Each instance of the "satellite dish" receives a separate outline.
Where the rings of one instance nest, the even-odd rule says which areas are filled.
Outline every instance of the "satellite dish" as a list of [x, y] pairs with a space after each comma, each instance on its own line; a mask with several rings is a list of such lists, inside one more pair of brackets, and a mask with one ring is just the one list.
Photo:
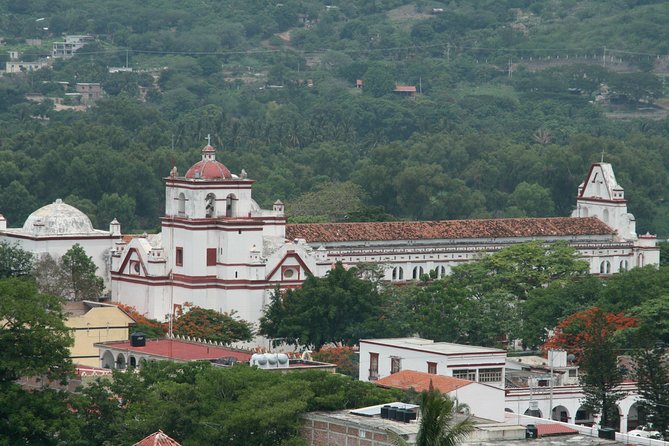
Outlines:
[[576, 357], [574, 354], [570, 353], [569, 355], [568, 353], [567, 360], [570, 362], [568, 363], [573, 363], [575, 361]]

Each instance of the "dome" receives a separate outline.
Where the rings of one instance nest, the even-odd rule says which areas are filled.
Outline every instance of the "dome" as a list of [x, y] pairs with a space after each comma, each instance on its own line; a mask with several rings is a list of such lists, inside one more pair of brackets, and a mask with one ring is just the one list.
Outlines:
[[215, 160], [215, 149], [209, 144], [202, 149], [202, 160], [193, 165], [186, 173], [185, 177], [191, 179], [217, 180], [224, 179], [232, 179], [233, 176], [227, 167], [221, 163]]
[[26, 220], [23, 226], [24, 230], [34, 234], [45, 235], [88, 234], [95, 232], [89, 217], [79, 210], [74, 207], [62, 202], [60, 198], [53, 203], [45, 206], [32, 213]]

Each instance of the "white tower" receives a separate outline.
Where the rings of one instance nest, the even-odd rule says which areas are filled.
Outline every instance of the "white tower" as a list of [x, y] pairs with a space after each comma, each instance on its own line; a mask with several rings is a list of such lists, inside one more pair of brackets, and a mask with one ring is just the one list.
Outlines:
[[572, 217], [596, 217], [616, 231], [619, 238], [623, 240], [632, 241], [637, 239], [635, 217], [627, 211], [627, 203], [624, 196], [624, 190], [617, 182], [611, 164], [600, 162], [592, 165], [584, 182], [579, 185], [578, 189], [576, 209], [572, 213]]

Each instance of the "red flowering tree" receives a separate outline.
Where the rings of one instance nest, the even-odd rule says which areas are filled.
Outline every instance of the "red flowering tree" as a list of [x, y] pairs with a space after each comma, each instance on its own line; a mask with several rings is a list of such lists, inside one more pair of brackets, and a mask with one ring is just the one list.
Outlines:
[[611, 424], [617, 417], [616, 402], [625, 395], [616, 389], [622, 382], [623, 374], [618, 365], [617, 358], [618, 354], [617, 333], [637, 325], [636, 319], [626, 316], [622, 313], [611, 313], [594, 307], [574, 314], [560, 323], [556, 329], [554, 334], [544, 346], [545, 350], [553, 348], [560, 348], [576, 355], [580, 367], [582, 371], [579, 375], [584, 395], [584, 407], [592, 412], [601, 414], [601, 425], [607, 427], [615, 427]]
[[136, 310], [135, 307], [120, 303], [116, 303], [114, 304], [134, 320], [136, 324], [133, 331], [144, 333], [147, 338], [159, 338], [164, 336], [167, 331], [166, 325], [155, 320], [147, 318]]
[[188, 336], [227, 344], [237, 341], [250, 341], [254, 336], [252, 324], [246, 321], [236, 318], [234, 313], [221, 313], [214, 310], [197, 307], [192, 307], [191, 309], [176, 318], [173, 325], [173, 332], [175, 335]]
[[352, 346], [335, 345], [333, 346], [324, 346], [317, 352], [313, 354], [313, 360], [335, 364], [337, 365], [337, 372], [357, 378], [358, 374], [358, 364], [359, 366], [358, 356]]

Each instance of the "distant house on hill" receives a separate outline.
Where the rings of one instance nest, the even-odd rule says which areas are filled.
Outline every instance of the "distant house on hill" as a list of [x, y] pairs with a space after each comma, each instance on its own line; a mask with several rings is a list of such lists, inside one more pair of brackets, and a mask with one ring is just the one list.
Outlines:
[[398, 95], [411, 97], [415, 97], [415, 96], [417, 92], [416, 86], [400, 85], [396, 85], [394, 90], [393, 91], [394, 93]]

